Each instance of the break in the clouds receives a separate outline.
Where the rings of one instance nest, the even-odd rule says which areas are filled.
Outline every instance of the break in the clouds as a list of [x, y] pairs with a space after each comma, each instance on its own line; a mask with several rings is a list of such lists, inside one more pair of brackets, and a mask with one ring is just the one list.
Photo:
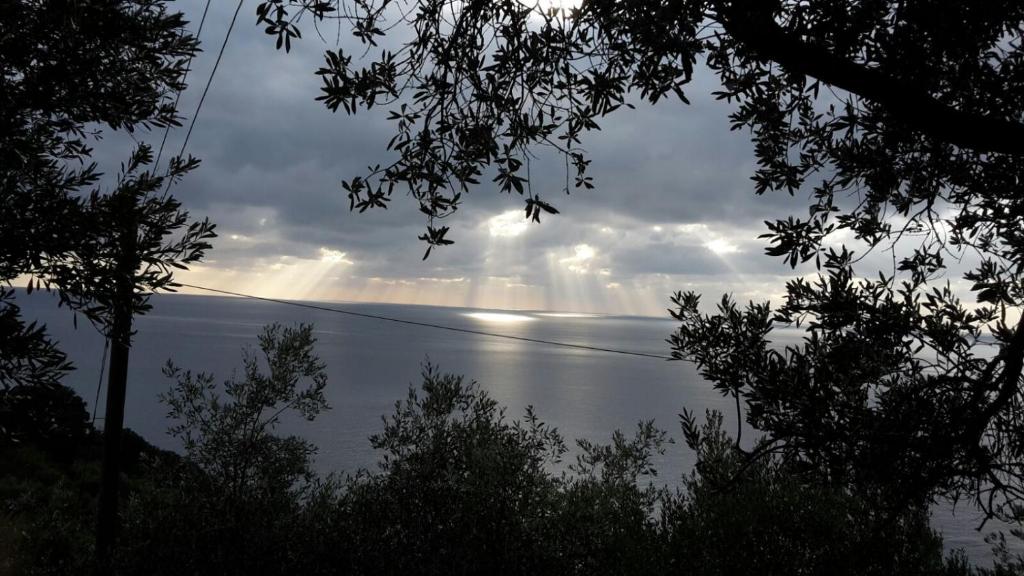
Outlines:
[[[728, 130], [729, 106], [709, 97], [716, 81], [707, 73], [698, 76], [688, 92], [693, 105], [670, 102], [615, 113], [585, 140], [597, 189], [560, 195], [565, 177], [560, 159], [540, 148], [532, 185], [563, 212], [538, 224], [526, 221], [521, 197], [504, 195], [488, 184], [473, 190], [462, 209], [446, 222], [456, 243], [420, 260], [425, 246], [416, 238], [425, 224], [413, 201], [398, 193], [389, 209], [352, 214], [339, 180], [362, 173], [367, 165], [389, 162], [386, 144], [393, 131], [382, 108], [350, 116], [332, 113], [315, 101], [320, 85], [316, 72], [328, 46], [309, 30], [288, 54], [276, 50], [247, 9], [240, 17], [190, 139], [188, 151], [202, 159], [202, 166], [173, 191], [196, 216], [207, 216], [218, 225], [219, 236], [206, 262], [179, 276], [182, 281], [223, 289], [283, 298], [397, 302], [499, 308], [662, 315], [675, 290], [698, 290], [712, 300], [727, 291], [742, 299], [777, 299], [792, 272], [780, 260], [763, 256], [763, 221], [804, 210], [805, 200], [781, 194], [756, 197], [752, 190], [753, 154], [748, 135]], [[204, 52], [196, 59], [180, 109], [190, 119], [230, 20], [233, 3], [213, 2], [202, 33]], [[131, 142], [113, 136], [102, 149], [100, 161], [115, 167]], [[197, 23], [202, 1], [175, 2]], [[168, 149], [177, 152], [185, 129], [171, 132]], [[142, 136], [157, 142], [159, 132]]]

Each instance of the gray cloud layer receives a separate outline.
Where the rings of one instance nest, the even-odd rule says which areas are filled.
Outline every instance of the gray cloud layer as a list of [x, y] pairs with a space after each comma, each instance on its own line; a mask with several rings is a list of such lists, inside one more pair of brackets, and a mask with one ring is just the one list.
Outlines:
[[[542, 158], [533, 172], [535, 188], [553, 190], [543, 195], [563, 211], [512, 236], [492, 233], [495, 217], [514, 229], [522, 212], [521, 198], [504, 196], [486, 184], [475, 190], [450, 222], [456, 244], [421, 261], [423, 244], [415, 239], [425, 225], [413, 202], [398, 194], [389, 210], [352, 214], [338, 182], [388, 158], [384, 145], [393, 133], [384, 109], [351, 116], [331, 113], [314, 100], [320, 85], [315, 73], [326, 45], [310, 32], [287, 55], [256, 27], [250, 6], [240, 17], [190, 141], [189, 150], [204, 163], [174, 191], [196, 215], [210, 216], [221, 232], [208, 263], [182, 276], [186, 281], [280, 297], [397, 301], [494, 307], [547, 308], [618, 313], [661, 314], [672, 290], [691, 288], [708, 292], [711, 299], [726, 291], [754, 298], [777, 296], [790, 272], [780, 261], [763, 256], [762, 221], [804, 210], [804, 200], [780, 194], [755, 198], [749, 177], [755, 167], [748, 136], [728, 129], [729, 106], [710, 98], [715, 79], [704, 72], [689, 90], [693, 106], [672, 102], [617, 112], [586, 140], [597, 190], [560, 195], [564, 174], [556, 157]], [[234, 3], [214, 1], [201, 38], [205, 51], [196, 61], [181, 109], [190, 118], [230, 18]], [[117, 162], [126, 151], [124, 138], [112, 137], [101, 151], [102, 160]], [[203, 2], [192, 0], [176, 3], [197, 21]], [[182, 128], [171, 133], [168, 149], [176, 151], [185, 132]]]

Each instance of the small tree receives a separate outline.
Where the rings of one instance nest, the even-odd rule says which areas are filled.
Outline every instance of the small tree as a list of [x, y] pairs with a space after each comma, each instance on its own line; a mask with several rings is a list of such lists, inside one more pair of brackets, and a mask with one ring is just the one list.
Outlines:
[[750, 460], [735, 449], [735, 440], [725, 432], [723, 414], [708, 410], [705, 423], [699, 426], [691, 413], [683, 414], [684, 438], [698, 459], [694, 470], [684, 477], [682, 490], [663, 503], [663, 517], [668, 539], [667, 552], [677, 573], [703, 575], [748, 574], [826, 574], [830, 575], [901, 574], [968, 574], [968, 570], [957, 571], [956, 561], [944, 564], [941, 537], [930, 529], [927, 512], [919, 510], [902, 510], [895, 513], [878, 509], [872, 502], [844, 490], [809, 482], [794, 464], [777, 455]]
[[1, 325], [0, 402], [8, 400], [11, 388], [38, 383], [52, 387], [71, 366], [42, 331], [18, 321], [10, 285], [27, 275], [29, 292], [38, 287], [57, 291], [61, 304], [85, 315], [113, 343], [105, 425], [105, 455], [98, 516], [96, 553], [100, 571], [105, 570], [116, 533], [121, 433], [133, 315], [149, 310], [148, 294], [173, 287], [171, 270], [201, 259], [214, 229], [207, 221], [189, 223], [188, 215], [167, 192], [171, 183], [199, 164], [193, 159], [172, 158], [164, 173], [144, 169], [154, 161], [149, 147], [141, 144], [124, 165], [113, 189], [104, 195], [97, 185], [101, 174], [91, 159], [90, 138], [99, 138], [104, 127], [132, 132], [138, 128], [165, 128], [178, 124], [175, 95], [183, 90], [187, 64], [198, 49], [198, 41], [187, 32], [182, 14], [169, 12], [165, 0], [116, 0], [97, 2], [6, 2], [0, 10], [0, 214], [0, 312], [6, 319]]
[[196, 465], [214, 485], [217, 492], [233, 498], [258, 498], [265, 495], [291, 490], [297, 482], [310, 476], [310, 459], [316, 448], [311, 443], [296, 436], [278, 437], [274, 433], [284, 414], [297, 413], [309, 421], [328, 408], [324, 393], [327, 382], [325, 365], [314, 352], [313, 325], [290, 327], [274, 324], [264, 328], [258, 339], [261, 356], [248, 349], [245, 353], [242, 379], [225, 381], [222, 391], [230, 401], [223, 400], [211, 374], [182, 371], [169, 360], [163, 374], [175, 380], [175, 388], [160, 397], [169, 407], [168, 417], [175, 422], [169, 429], [171, 435], [183, 441], [187, 460]]
[[357, 479], [350, 487], [346, 502], [366, 549], [357, 553], [357, 571], [430, 574], [487, 572], [528, 573], [543, 568], [544, 513], [557, 486], [545, 467], [560, 458], [565, 450], [561, 436], [528, 410], [524, 421], [508, 422], [502, 408], [475, 382], [465, 382], [461, 376], [442, 373], [429, 363], [424, 367], [421, 391], [411, 387], [405, 402], [396, 402], [393, 416], [384, 419], [384, 430], [369, 439], [374, 448], [382, 452], [380, 471]]
[[[813, 281], [798, 279], [788, 283], [785, 303], [774, 313], [766, 303], [739, 307], [731, 298], [723, 298], [714, 314], [701, 314], [697, 294], [676, 294], [674, 316], [682, 326], [670, 339], [674, 357], [693, 360], [715, 388], [743, 403], [748, 423], [771, 434], [771, 440], [752, 454], [783, 453], [793, 465], [835, 487], [850, 487], [889, 510], [925, 506], [938, 495], [955, 499], [967, 494], [991, 514], [1011, 512], [1001, 506], [1024, 497], [1019, 456], [1023, 450], [1013, 394], [998, 394], [1005, 380], [1018, 378], [1006, 353], [1015, 353], [1020, 336], [1000, 335], [1011, 343], [996, 358], [984, 355], [985, 326], [999, 318], [994, 307], [965, 308], [948, 287], [922, 293], [923, 283], [911, 280], [895, 286], [890, 278], [862, 279], [854, 275], [848, 251], [828, 253], [824, 265], [826, 272]], [[806, 335], [801, 343], [782, 347], [770, 341], [774, 325], [803, 327]]]
[[323, 536], [308, 532], [302, 516], [308, 512], [324, 512], [322, 506], [309, 511], [309, 501], [332, 493], [319, 488], [310, 464], [316, 447], [298, 436], [280, 436], [277, 429], [284, 417], [299, 416], [309, 421], [328, 408], [324, 395], [327, 379], [325, 368], [315, 351], [312, 325], [287, 327], [276, 324], [265, 327], [258, 337], [259, 350], [245, 349], [242, 374], [217, 386], [213, 375], [182, 370], [169, 361], [164, 373], [174, 381], [171, 390], [161, 396], [172, 422], [168, 432], [184, 443], [184, 458], [150, 469], [150, 483], [132, 492], [124, 513], [125, 530], [115, 557], [118, 574], [286, 574], [311, 559], [297, 556], [310, 547], [305, 540]]

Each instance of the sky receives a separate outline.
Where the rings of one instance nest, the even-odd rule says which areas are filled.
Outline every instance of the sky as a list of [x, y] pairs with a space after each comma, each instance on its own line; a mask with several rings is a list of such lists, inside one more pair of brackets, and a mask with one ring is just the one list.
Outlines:
[[[194, 215], [215, 221], [219, 235], [205, 261], [176, 277], [183, 282], [269, 297], [330, 301], [360, 301], [496, 308], [664, 316], [675, 291], [697, 290], [711, 303], [727, 292], [741, 300], [781, 300], [786, 280], [807, 270], [792, 271], [781, 259], [764, 256], [764, 221], [806, 212], [807, 196], [778, 193], [756, 196], [750, 179], [755, 163], [748, 133], [728, 130], [731, 105], [713, 100], [715, 77], [701, 69], [687, 92], [691, 105], [665, 100], [653, 106], [634, 99], [637, 110], [620, 109], [584, 138], [596, 189], [561, 193], [565, 170], [554, 152], [542, 149], [531, 173], [533, 188], [562, 212], [538, 223], [526, 222], [522, 197], [504, 194], [488, 181], [473, 189], [457, 213], [445, 221], [455, 245], [436, 250], [423, 262], [424, 244], [416, 238], [426, 227], [415, 201], [398, 191], [388, 210], [351, 213], [340, 180], [363, 174], [367, 165], [389, 163], [393, 158], [385, 148], [394, 131], [384, 107], [349, 115], [331, 112], [315, 100], [321, 83], [315, 73], [335, 38], [326, 43], [308, 28], [289, 54], [275, 49], [274, 40], [255, 25], [255, 0], [244, 5], [191, 136], [187, 150], [203, 163], [172, 191]], [[204, 52], [196, 58], [179, 110], [190, 120], [228, 27], [235, 3], [221, 0], [213, 2], [200, 38]], [[117, 166], [132, 144], [118, 134], [109, 136], [98, 154], [101, 166]], [[204, 1], [184, 0], [171, 4], [185, 12], [196, 28]], [[171, 131], [167, 149], [177, 152], [185, 134], [184, 128]], [[135, 137], [158, 145], [161, 131]], [[355, 46], [342, 32], [343, 46]]]

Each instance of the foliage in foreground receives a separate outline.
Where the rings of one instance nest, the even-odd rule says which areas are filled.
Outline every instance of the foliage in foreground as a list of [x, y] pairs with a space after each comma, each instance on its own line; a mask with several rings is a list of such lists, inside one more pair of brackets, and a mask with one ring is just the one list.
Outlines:
[[[528, 220], [555, 213], [551, 179], [531, 177], [531, 163], [545, 147], [565, 162], [563, 193], [595, 187], [584, 140], [612, 113], [622, 114], [636, 102], [678, 97], [684, 103], [707, 82], [692, 82], [703, 70], [717, 76], [709, 95], [731, 106], [730, 127], [750, 134], [757, 165], [751, 176], [754, 194], [783, 193], [804, 197], [806, 209], [766, 222], [766, 253], [792, 266], [814, 263], [817, 279], [793, 278], [781, 310], [755, 303], [745, 312], [726, 299], [717, 314], [702, 315], [692, 292], [675, 296], [681, 337], [673, 342], [678, 356], [700, 362], [707, 378], [745, 407], [749, 423], [775, 441], [771, 449], [805, 461], [825, 481], [891, 505], [917, 505], [935, 498], [968, 499], [989, 517], [1017, 521], [1024, 504], [1024, 318], [1024, 227], [1024, 123], [1024, 2], [999, 0], [985, 2], [876, 0], [596, 0], [568, 3], [509, 0], [263, 0], [256, 20], [287, 51], [303, 25], [316, 27], [327, 18], [344, 22], [365, 51], [338, 41], [316, 73], [323, 79], [319, 98], [329, 110], [354, 114], [377, 109], [394, 127], [389, 160], [341, 182], [353, 210], [386, 209], [402, 190], [426, 217], [426, 252], [453, 243], [452, 224], [444, 225], [474, 190], [488, 188], [523, 197]], [[806, 343], [779, 353], [765, 344], [778, 328], [805, 328]], [[877, 269], [859, 261], [869, 252], [886, 252]], [[978, 305], [964, 304], [956, 276]]]
[[[568, 451], [560, 435], [529, 409], [521, 420], [514, 420], [475, 383], [426, 365], [421, 386], [412, 389], [370, 442], [382, 453], [378, 467], [346, 477], [317, 478], [311, 468], [313, 446], [298, 438], [274, 435], [281, 418], [291, 413], [311, 419], [326, 409], [324, 364], [312, 353], [312, 328], [271, 326], [259, 337], [261, 355], [246, 354], [244, 377], [215, 387], [212, 376], [167, 368], [176, 383], [164, 399], [175, 422], [170, 431], [185, 442], [183, 458], [136, 446], [125, 480], [129, 487], [117, 560], [120, 574], [455, 574], [478, 573], [513, 574], [923, 574], [968, 572], [965, 565], [943, 562], [941, 540], [931, 531], [923, 508], [882, 513], [847, 492], [807, 484], [780, 461], [741, 459], [722, 429], [722, 416], [712, 412], [701, 428], [687, 420], [685, 437], [700, 463], [677, 491], [654, 487], [652, 459], [666, 443], [666, 434], [643, 421], [633, 437], [616, 432], [608, 445], [579, 441], [571, 463], [562, 462]], [[82, 573], [90, 567], [92, 518], [98, 472], [96, 435], [89, 429], [75, 458], [61, 462], [45, 453], [46, 445], [22, 438], [5, 444], [5, 460], [20, 463], [3, 474], [3, 545], [13, 560], [7, 572], [33, 574]], [[55, 418], [88, 428], [85, 418]], [[82, 411], [81, 404], [65, 403], [68, 412]]]
[[[277, 424], [290, 413], [312, 419], [326, 408], [324, 367], [313, 352], [312, 328], [271, 326], [260, 337], [260, 353], [246, 354], [244, 377], [216, 387], [211, 376], [167, 368], [176, 383], [164, 398], [176, 423], [170, 430], [185, 441], [184, 457], [161, 452], [138, 441], [126, 451], [127, 499], [116, 560], [119, 574], [645, 574], [966, 574], [972, 571], [960, 557], [943, 560], [940, 538], [929, 528], [925, 510], [880, 511], [852, 493], [807, 482], [780, 459], [748, 460], [737, 453], [718, 413], [709, 413], [705, 425], [684, 418], [684, 436], [700, 462], [677, 490], [656, 487], [652, 462], [666, 441], [666, 434], [644, 421], [632, 436], [616, 432], [608, 445], [578, 440], [572, 459], [561, 435], [530, 411], [515, 421], [477, 384], [426, 365], [421, 386], [411, 389], [370, 442], [381, 454], [378, 467], [348, 476], [318, 477], [312, 470], [313, 446], [301, 439], [276, 435]], [[4, 574], [69, 574], [90, 572], [99, 442], [84, 418], [62, 417], [84, 429], [74, 458], [59, 460], [31, 437], [5, 438], [3, 460], [18, 465], [0, 472], [0, 496], [5, 504], [0, 521], [0, 548], [9, 559]], [[1021, 565], [1007, 551], [999, 573], [1012, 573]], [[66, 411], [78, 414], [83, 406], [68, 401]]]
[[[100, 178], [113, 169], [96, 164], [91, 146], [109, 130], [133, 131], [179, 125], [175, 96], [185, 88], [186, 67], [198, 50], [198, 40], [188, 30], [182, 13], [173, 11], [167, 0], [107, 0], [98, 2], [54, 2], [4, 1], [0, 7], [0, 200], [0, 387], [5, 390], [24, 385], [55, 385], [72, 366], [41, 325], [23, 320], [11, 286], [25, 282], [29, 294], [36, 288], [56, 292], [59, 304], [87, 318], [108, 337], [116, 307], [127, 306], [135, 315], [149, 311], [148, 294], [174, 287], [171, 273], [203, 258], [215, 227], [207, 221], [192, 220], [179, 201], [166, 193], [171, 185], [199, 165], [193, 157], [171, 158], [163, 165], [148, 145], [140, 144], [123, 164], [109, 188]], [[131, 302], [125, 302], [116, 281], [126, 270], [131, 271]]]

